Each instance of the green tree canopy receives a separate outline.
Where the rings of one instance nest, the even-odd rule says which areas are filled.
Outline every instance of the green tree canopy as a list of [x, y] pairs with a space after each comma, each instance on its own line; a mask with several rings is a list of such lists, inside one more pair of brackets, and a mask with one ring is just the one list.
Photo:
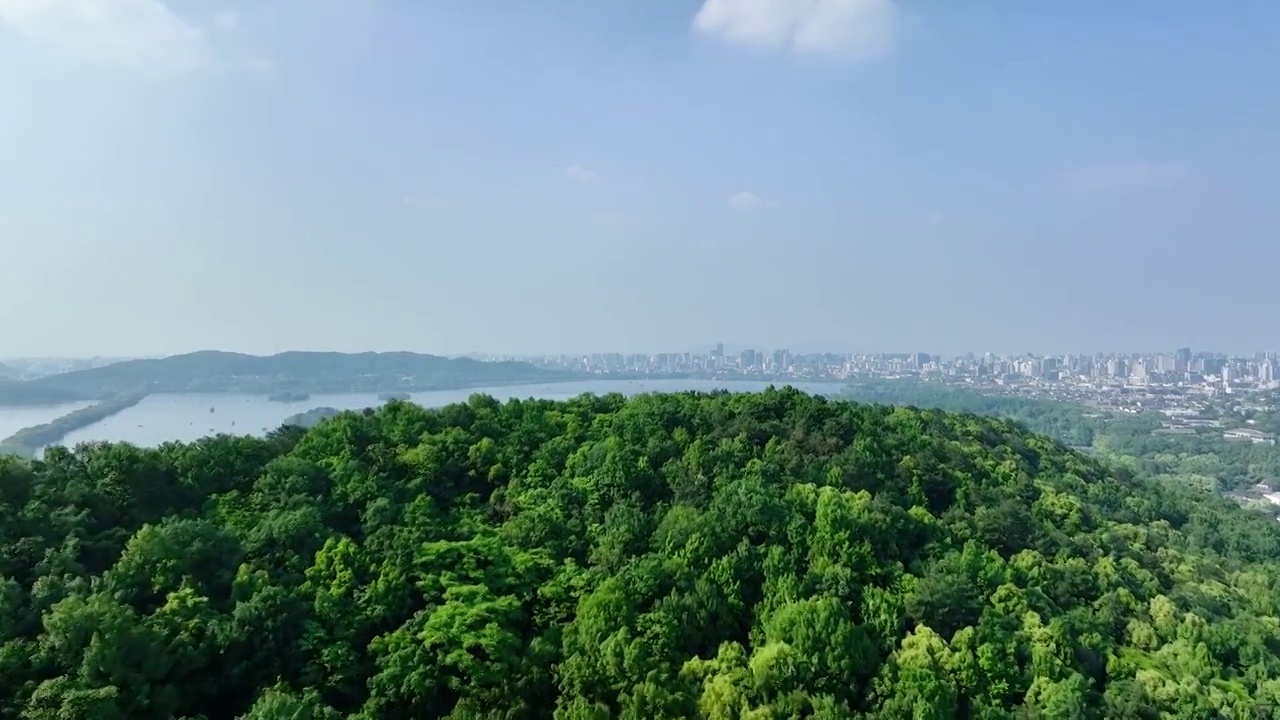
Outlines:
[[[110, 443], [50, 449], [41, 461], [0, 460], [0, 718], [112, 718], [511, 718], [1273, 718], [1280, 707], [1280, 523], [1193, 488], [1116, 470], [1005, 419], [833, 401], [777, 388], [757, 394], [588, 395], [567, 401], [497, 401], [487, 397], [431, 411], [400, 401], [257, 439], [220, 437], [150, 449]], [[1223, 456], [1201, 453], [1158, 460], [1189, 476], [1220, 471]]]

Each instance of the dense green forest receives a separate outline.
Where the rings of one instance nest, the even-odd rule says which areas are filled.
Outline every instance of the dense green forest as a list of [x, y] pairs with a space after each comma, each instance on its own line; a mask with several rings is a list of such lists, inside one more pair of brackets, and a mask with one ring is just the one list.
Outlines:
[[983, 394], [971, 389], [950, 384], [899, 379], [853, 383], [842, 387], [842, 396], [854, 401], [939, 409], [948, 411], [997, 416], [1011, 419], [1038, 433], [1048, 435], [1074, 447], [1087, 447], [1093, 444], [1096, 434], [1105, 424], [1081, 406], [1070, 403], [1008, 395]]
[[[1210, 429], [1199, 435], [1176, 435], [1155, 433], [1165, 418], [1155, 411], [1136, 415], [1106, 413], [1071, 403], [1004, 395], [985, 395], [966, 388], [937, 383], [886, 381], [845, 386], [842, 396], [859, 401], [923, 407], [1009, 418], [1037, 433], [1047, 435], [1075, 447], [1087, 448], [1111, 464], [1122, 466], [1143, 475], [1155, 477], [1207, 492], [1232, 490], [1260, 483], [1280, 484], [1280, 446], [1224, 441], [1220, 430]], [[1251, 419], [1260, 430], [1280, 426], [1280, 414], [1251, 412], [1239, 415], [1237, 425]]]
[[375, 411], [342, 414], [308, 430], [286, 427], [264, 438], [219, 437], [147, 450], [120, 443], [49, 449], [42, 461], [0, 460], [0, 718], [567, 718], [1280, 718], [1280, 523], [1177, 485], [1113, 470], [1003, 419], [832, 401], [786, 389], [754, 394], [682, 394], [500, 403], [486, 396], [432, 411], [397, 400]]

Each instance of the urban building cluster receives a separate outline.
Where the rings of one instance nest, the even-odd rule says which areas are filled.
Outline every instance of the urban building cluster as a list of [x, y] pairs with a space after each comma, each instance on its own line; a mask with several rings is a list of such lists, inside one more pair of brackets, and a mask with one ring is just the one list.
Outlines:
[[[1280, 389], [1280, 359], [1272, 351], [1243, 357], [1183, 348], [1164, 353], [1033, 355], [999, 355], [992, 353], [945, 357], [928, 353], [794, 353], [784, 349], [765, 351], [750, 349], [729, 353], [719, 344], [707, 353], [613, 354], [563, 355], [520, 358], [544, 367], [605, 376], [697, 376], [727, 379], [757, 379], [783, 382], [828, 380], [850, 382], [905, 378], [960, 385], [983, 393], [1072, 402], [1108, 411], [1129, 412], [1162, 411], [1168, 418], [1164, 432], [1214, 432], [1212, 428], [1196, 426], [1199, 415], [1211, 405], [1242, 410], [1253, 408], [1258, 391]], [[1226, 439], [1272, 443], [1272, 436], [1238, 433]]]
[[1000, 356], [992, 353], [947, 357], [925, 353], [886, 353], [864, 354], [819, 353], [804, 354], [782, 349], [767, 351], [749, 349], [727, 354], [721, 344], [704, 354], [692, 353], [558, 355], [524, 358], [541, 366], [598, 375], [623, 374], [663, 375], [694, 374], [771, 378], [828, 379], [916, 377], [1002, 385], [1061, 383], [1095, 386], [1161, 386], [1197, 387], [1228, 393], [1238, 390], [1280, 387], [1280, 361], [1272, 351], [1244, 358], [1183, 348], [1171, 352], [1148, 354], [1089, 354]]

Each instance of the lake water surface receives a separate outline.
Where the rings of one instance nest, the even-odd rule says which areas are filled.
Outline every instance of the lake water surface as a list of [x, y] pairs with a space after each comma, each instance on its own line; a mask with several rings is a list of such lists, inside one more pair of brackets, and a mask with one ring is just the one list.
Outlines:
[[25, 428], [45, 424], [57, 418], [94, 403], [87, 401], [74, 403], [34, 406], [0, 407], [0, 441]]
[[[303, 403], [273, 403], [264, 396], [213, 394], [159, 394], [149, 396], [137, 405], [99, 422], [68, 434], [60, 444], [70, 447], [85, 441], [121, 441], [143, 446], [154, 446], [169, 441], [191, 441], [216, 433], [260, 435], [279, 426], [288, 417], [316, 407], [332, 407], [344, 410], [356, 410], [383, 404], [376, 394], [316, 395]], [[726, 389], [737, 392], [760, 391], [771, 385], [780, 386], [788, 384], [811, 394], [836, 394], [843, 386], [829, 382], [792, 383], [726, 380], [679, 379], [675, 380], [601, 380], [472, 388], [414, 393], [411, 400], [429, 408], [464, 401], [473, 394], [482, 393], [503, 400], [514, 398], [567, 399], [586, 393], [603, 394], [617, 392], [626, 395], [651, 392], [704, 391]], [[40, 419], [20, 424], [0, 438], [26, 426], [46, 422], [75, 408], [60, 410], [53, 408], [0, 408], [0, 423], [8, 422], [2, 411], [27, 410]]]

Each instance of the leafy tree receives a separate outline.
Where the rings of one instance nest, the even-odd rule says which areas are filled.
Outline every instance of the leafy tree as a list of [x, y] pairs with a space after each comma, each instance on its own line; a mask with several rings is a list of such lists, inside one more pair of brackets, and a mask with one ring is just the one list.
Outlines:
[[[1205, 492], [1201, 477], [1230, 485], [1269, 471], [1266, 451], [1167, 444], [1147, 418], [1105, 422], [1059, 406], [943, 396], [958, 409], [1019, 419], [830, 401], [782, 388], [754, 394], [682, 394], [500, 403], [483, 395], [435, 411], [400, 402], [255, 439], [221, 437], [148, 449], [113, 443], [49, 449], [41, 460], [0, 459], [0, 719], [126, 718], [261, 719], [529, 718], [1234, 718], [1274, 716], [1280, 705], [1280, 523]], [[1101, 457], [1070, 450], [1091, 440]]]

